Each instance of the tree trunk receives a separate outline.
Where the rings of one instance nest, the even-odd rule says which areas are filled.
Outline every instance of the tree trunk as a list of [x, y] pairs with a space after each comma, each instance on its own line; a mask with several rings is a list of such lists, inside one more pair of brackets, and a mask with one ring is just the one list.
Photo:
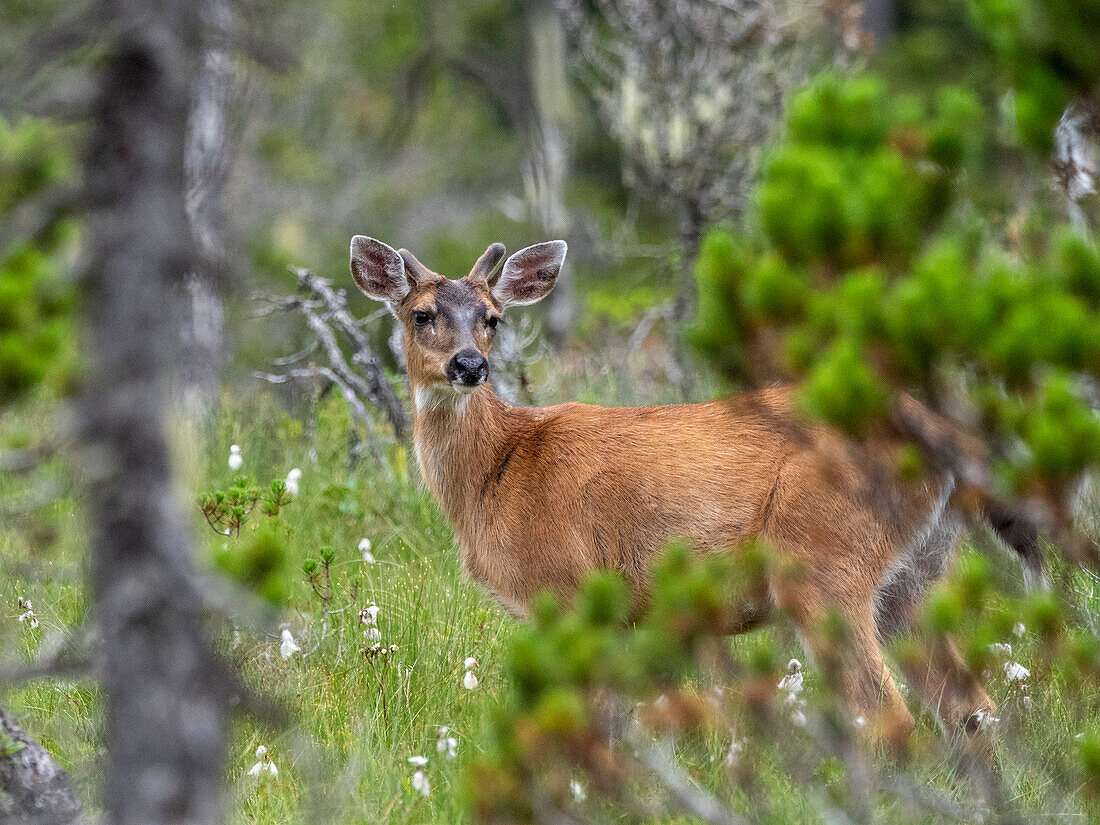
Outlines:
[[0, 821], [13, 825], [75, 825], [86, 821], [82, 813], [81, 803], [67, 774], [59, 768], [45, 749], [27, 735], [4, 711], [0, 708]]
[[689, 199], [684, 204], [681, 217], [680, 240], [682, 255], [677, 292], [673, 306], [673, 317], [675, 328], [672, 332], [677, 365], [680, 371], [679, 381], [685, 400], [689, 399], [694, 385], [694, 357], [685, 337], [685, 333], [694, 321], [697, 305], [697, 287], [695, 277], [695, 268], [698, 257], [702, 232], [705, 222], [705, 217], [701, 206], [697, 200]]
[[203, 629], [192, 569], [192, 541], [173, 479], [164, 429], [167, 384], [178, 355], [180, 286], [194, 264], [191, 228], [186, 214], [184, 158], [189, 104], [200, 48], [198, 12], [188, 0], [112, 0], [103, 4], [110, 40], [103, 58], [86, 165], [89, 207], [87, 266], [82, 292], [88, 368], [79, 410], [90, 517], [94, 606], [103, 641], [98, 666], [106, 696], [106, 735], [109, 759], [105, 802], [114, 825], [203, 825], [220, 822], [225, 750], [224, 733], [228, 690]]
[[230, 154], [227, 114], [234, 78], [231, 54], [225, 45], [225, 33], [233, 27], [233, 12], [228, 0], [203, 0], [199, 4], [202, 21], [210, 34], [193, 90], [185, 153], [187, 214], [198, 255], [195, 263], [184, 279], [185, 300], [181, 333], [183, 352], [181, 360], [181, 403], [184, 416], [208, 415], [214, 407], [224, 358], [224, 310], [220, 290], [225, 270], [225, 232], [226, 218], [222, 197], [228, 173]]
[[[567, 135], [571, 119], [564, 30], [558, 12], [540, 3], [529, 9], [527, 16], [530, 45], [529, 73], [535, 114], [527, 128], [529, 145], [525, 166], [525, 197], [531, 222], [540, 228], [546, 240], [568, 236], [572, 221], [565, 205], [564, 190], [570, 167], [570, 145]], [[561, 274], [548, 300], [547, 319], [549, 337], [555, 348], [562, 345], [575, 317], [576, 309], [575, 289], [569, 272], [566, 268]]]
[[897, 13], [895, 0], [864, 0], [862, 17], [860, 22], [864, 30], [873, 37], [876, 47], [880, 47], [892, 38], [897, 28]]

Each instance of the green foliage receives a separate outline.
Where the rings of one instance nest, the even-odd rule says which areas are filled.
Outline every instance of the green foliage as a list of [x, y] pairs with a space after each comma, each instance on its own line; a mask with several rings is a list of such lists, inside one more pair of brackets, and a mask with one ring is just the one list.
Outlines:
[[[66, 235], [63, 226], [54, 221], [35, 239], [16, 239], [0, 252], [0, 403], [13, 400], [43, 382], [48, 382], [55, 391], [63, 389], [72, 372], [72, 290], [62, 274], [60, 250]], [[56, 128], [41, 120], [25, 118], [12, 125], [0, 117], [0, 217], [8, 216], [20, 202], [63, 182], [72, 172], [68, 151]]]
[[[975, 95], [958, 85], [941, 85], [934, 94], [893, 91], [904, 71], [894, 64], [888, 77], [818, 78], [791, 101], [786, 134], [764, 166], [755, 201], [761, 234], [747, 237], [716, 229], [705, 241], [697, 270], [701, 304], [693, 342], [730, 376], [755, 381], [777, 377], [800, 380], [800, 408], [853, 434], [868, 433], [882, 423], [898, 390], [932, 387], [947, 373], [969, 375], [970, 400], [981, 413], [985, 437], [1004, 453], [996, 466], [1001, 489], [1019, 494], [1066, 489], [1082, 471], [1100, 461], [1100, 421], [1091, 411], [1081, 373], [1100, 378], [1100, 258], [1095, 245], [1060, 227], [1045, 244], [1013, 250], [997, 242], [986, 217], [974, 209], [965, 180], [982, 173], [977, 160], [991, 152], [991, 133], [979, 127], [991, 115]], [[1056, 55], [1079, 44], [1075, 35], [1063, 43], [1049, 31], [1039, 37]], [[1094, 58], [1060, 69], [1064, 76], [1086, 77]], [[1075, 15], [1048, 6], [1045, 21], [1068, 25]], [[1036, 2], [1009, 5], [1031, 21]], [[1000, 22], [1001, 39], [1014, 23]]]
[[264, 490], [256, 486], [248, 475], [242, 475], [234, 478], [226, 490], [214, 490], [198, 496], [198, 506], [210, 527], [220, 534], [228, 536], [239, 536], [242, 527], [258, 506], [265, 515], [273, 518], [278, 516], [283, 506], [292, 499], [288, 492], [284, 481], [275, 479]]
[[281, 606], [285, 604], [289, 593], [288, 563], [289, 559], [286, 537], [276, 524], [266, 524], [240, 542], [226, 543], [214, 552], [214, 563], [221, 572], [231, 579], [255, 593], [272, 605]]
[[970, 0], [970, 5], [977, 25], [986, 37], [1000, 65], [1015, 89], [1015, 111], [1017, 127], [1023, 140], [1037, 150], [1048, 151], [1052, 142], [1053, 128], [1071, 99], [1076, 96], [1091, 97], [1100, 89], [1100, 52], [1095, 48], [1100, 39], [1100, 5], [1094, 0]]

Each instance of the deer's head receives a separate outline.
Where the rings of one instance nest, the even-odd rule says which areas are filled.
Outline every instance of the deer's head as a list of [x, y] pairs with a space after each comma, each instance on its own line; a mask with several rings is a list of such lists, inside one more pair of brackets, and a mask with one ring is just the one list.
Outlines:
[[428, 269], [405, 249], [396, 250], [373, 238], [357, 235], [351, 241], [351, 273], [359, 289], [370, 298], [385, 302], [404, 328], [407, 365], [412, 387], [457, 395], [472, 392], [488, 378], [488, 358], [498, 321], [507, 307], [532, 304], [544, 298], [553, 289], [568, 249], [564, 241], [550, 241], [527, 247], [507, 258], [501, 266], [506, 251], [502, 243], [491, 244], [466, 277], [451, 280]]

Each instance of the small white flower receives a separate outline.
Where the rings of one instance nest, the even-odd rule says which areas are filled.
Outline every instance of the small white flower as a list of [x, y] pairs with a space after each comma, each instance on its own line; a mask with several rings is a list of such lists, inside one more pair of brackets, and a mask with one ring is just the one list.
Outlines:
[[788, 703], [796, 701], [803, 688], [804, 677], [801, 671], [802, 666], [798, 659], [791, 659], [788, 664], [787, 669], [787, 673], [780, 681], [777, 686], [779, 690], [786, 694]]
[[429, 796], [431, 791], [430, 782], [423, 770], [418, 770], [413, 774], [411, 782], [414, 789], [426, 797]]
[[[379, 628], [371, 626], [364, 630], [364, 634], [366, 638], [373, 642], [381, 642], [382, 635]], [[382, 652], [385, 652], [384, 648]]]
[[477, 688], [479, 683], [477, 676], [472, 670], [467, 670], [464, 675], [462, 682], [463, 686], [466, 690], [473, 690]]
[[1030, 676], [1030, 671], [1019, 663], [1014, 661], [1007, 661], [1004, 666], [1005, 677], [1008, 682], [1023, 682]]
[[744, 748], [744, 742], [733, 738], [729, 749], [725, 758], [725, 764], [729, 767], [735, 767], [739, 761], [742, 752]]
[[805, 727], [807, 723], [804, 713], [799, 709], [794, 709], [791, 714], [791, 719], [792, 723], [799, 727]]
[[[36, 629], [39, 627], [39, 623], [35, 615], [33, 610], [29, 609], [17, 618], [20, 623], [26, 621], [31, 629]], [[29, 608], [30, 604], [28, 601], [25, 605]]]
[[263, 744], [256, 748], [255, 754], [257, 761], [247, 772], [247, 776], [260, 777], [264, 772], [273, 777], [278, 776], [278, 770], [276, 766], [269, 756], [267, 749]]
[[292, 496], [299, 496], [299, 483], [302, 477], [302, 470], [299, 468], [294, 468], [289, 471], [285, 481], [286, 491]]
[[424, 756], [420, 755], [416, 755], [409, 757], [407, 761], [411, 764], [417, 767], [424, 767], [428, 762], [428, 758]]
[[1017, 622], [1013, 628], [1013, 635], [1018, 638], [1022, 638], [1026, 633], [1026, 626], [1021, 622]]
[[466, 658], [464, 662], [464, 667], [468, 670], [472, 669], [478, 666], [478, 662], [476, 658], [471, 656]]
[[989, 648], [990, 652], [997, 656], [1005, 658], [1012, 658], [1012, 648], [1010, 643], [990, 643]]
[[569, 786], [575, 802], [583, 802], [586, 798], [586, 793], [582, 785], [575, 779], [570, 781]]
[[1031, 696], [1025, 695], [1021, 700], [1023, 707], [1027, 710], [1032, 710], [1033, 706], [1033, 701]]
[[979, 729], [984, 729], [992, 727], [1001, 721], [1001, 718], [996, 716], [984, 709], [978, 709], [972, 716], [977, 720]]
[[283, 628], [281, 636], [280, 654], [284, 660], [288, 660], [295, 653], [300, 651], [301, 649], [295, 640], [291, 632], [288, 628]]
[[372, 544], [369, 538], [363, 538], [359, 543], [358, 548], [361, 554], [363, 562], [369, 564], [375, 564], [375, 559], [371, 551], [372, 549]]
[[454, 759], [457, 754], [457, 739], [450, 735], [449, 727], [443, 726], [437, 730], [437, 753], [444, 756], [447, 759]]
[[230, 456], [228, 461], [228, 465], [231, 470], [235, 472], [240, 470], [243, 465], [243, 458], [241, 454], [241, 449], [239, 445], [233, 444], [230, 449]]
[[867, 719], [861, 715], [856, 717], [853, 721], [854, 726], [858, 729], [864, 728], [867, 724]]
[[378, 616], [380, 612], [380, 608], [372, 602], [371, 604], [361, 610], [359, 614], [360, 622], [368, 627], [372, 627], [376, 625]]

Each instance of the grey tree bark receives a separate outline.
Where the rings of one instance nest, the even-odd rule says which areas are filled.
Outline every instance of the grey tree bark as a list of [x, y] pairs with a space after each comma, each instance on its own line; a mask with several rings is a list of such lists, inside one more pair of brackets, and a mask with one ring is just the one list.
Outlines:
[[58, 767], [48, 752], [30, 737], [13, 719], [0, 708], [0, 821], [14, 825], [77, 825], [86, 821], [79, 798], [68, 775]]
[[[569, 236], [572, 221], [566, 208], [564, 186], [569, 173], [571, 145], [568, 134], [572, 119], [564, 25], [558, 12], [544, 3], [536, 3], [529, 8], [527, 18], [530, 43], [529, 73], [532, 92], [533, 116], [525, 128], [529, 147], [524, 168], [525, 197], [530, 218], [550, 240]], [[567, 268], [561, 274], [548, 300], [547, 323], [550, 340], [556, 348], [562, 345], [575, 317], [576, 299], [573, 281]]]
[[201, 0], [199, 7], [207, 42], [193, 88], [185, 154], [187, 214], [198, 254], [195, 263], [184, 278], [185, 308], [181, 331], [182, 354], [180, 375], [182, 411], [185, 416], [207, 415], [214, 405], [224, 358], [224, 309], [221, 294], [226, 262], [225, 247], [226, 216], [222, 199], [230, 162], [230, 140], [228, 124], [228, 109], [234, 81], [233, 65], [225, 34], [232, 29], [234, 16], [229, 0]]
[[221, 821], [227, 686], [202, 626], [200, 602], [192, 578], [192, 541], [174, 482], [164, 430], [167, 383], [178, 354], [178, 297], [185, 274], [194, 266], [192, 236], [186, 211], [184, 159], [190, 97], [200, 52], [200, 20], [195, 6], [186, 0], [106, 0], [104, 29], [110, 36], [102, 60], [85, 169], [89, 203], [85, 276], [82, 289], [88, 368], [79, 407], [81, 447], [92, 527], [92, 572], [95, 615], [101, 627], [102, 646], [98, 666], [106, 696], [106, 735], [109, 758], [105, 798], [110, 820], [117, 825], [204, 825]]

